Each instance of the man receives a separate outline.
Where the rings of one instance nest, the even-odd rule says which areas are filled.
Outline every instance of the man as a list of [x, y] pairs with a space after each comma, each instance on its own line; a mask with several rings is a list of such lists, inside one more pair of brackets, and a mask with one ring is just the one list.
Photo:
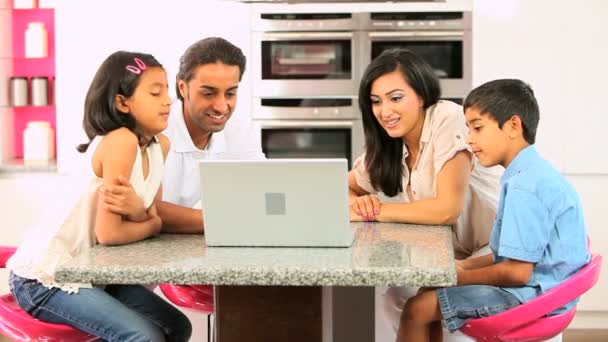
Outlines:
[[[162, 201], [156, 201], [157, 209], [163, 221], [163, 231], [178, 233], [203, 233], [203, 222], [201, 210], [192, 208], [200, 202], [199, 159], [214, 158], [223, 153], [236, 152], [243, 152], [255, 158], [264, 158], [259, 142], [243, 147], [237, 146], [238, 142], [228, 139], [223, 131], [235, 108], [239, 83], [245, 70], [246, 59], [240, 49], [222, 38], [213, 37], [200, 40], [189, 47], [180, 59], [180, 64], [176, 79], [176, 88], [177, 96], [181, 103], [176, 103], [173, 107], [168, 128], [165, 132], [171, 142], [171, 148], [165, 164]], [[243, 129], [235, 134], [240, 139], [252, 140], [249, 133]]]
[[[235, 108], [239, 83], [245, 70], [246, 59], [240, 49], [224, 39], [213, 37], [200, 40], [189, 47], [182, 56], [176, 80], [176, 90], [179, 101], [173, 104], [168, 127], [163, 133], [171, 140], [171, 147], [165, 163], [162, 185], [162, 201], [158, 195], [155, 204], [159, 215], [163, 222], [163, 232], [172, 233], [204, 233], [202, 213], [200, 209], [201, 195], [198, 161], [209, 158], [217, 159], [227, 155], [250, 159], [264, 159], [259, 139], [254, 143], [255, 131], [249, 127], [231, 127], [225, 132], [223, 131]], [[116, 184], [104, 187], [101, 192], [105, 197], [107, 203], [111, 203], [117, 212], [123, 215], [132, 215], [145, 209], [140, 199], [136, 197], [127, 179], [121, 176], [116, 180]]]

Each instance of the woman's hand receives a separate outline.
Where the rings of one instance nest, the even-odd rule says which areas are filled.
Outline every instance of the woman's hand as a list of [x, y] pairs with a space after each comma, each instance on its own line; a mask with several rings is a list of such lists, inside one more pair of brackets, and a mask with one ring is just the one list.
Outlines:
[[381, 203], [377, 197], [368, 195], [363, 196], [351, 197], [350, 201], [351, 215], [351, 220], [353, 220], [353, 213], [358, 216], [359, 220], [366, 221], [376, 221], [376, 215], [380, 215], [380, 211]]
[[114, 184], [107, 186], [101, 186], [99, 189], [99, 195], [109, 210], [115, 213], [126, 217], [129, 221], [136, 222], [140, 222], [145, 221], [148, 217], [143, 201], [135, 192], [132, 186], [127, 178], [121, 175], [116, 179], [114, 180]]

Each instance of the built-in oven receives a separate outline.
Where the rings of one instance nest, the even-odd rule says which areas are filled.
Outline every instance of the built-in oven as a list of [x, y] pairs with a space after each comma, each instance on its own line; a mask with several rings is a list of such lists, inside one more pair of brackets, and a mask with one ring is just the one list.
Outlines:
[[262, 149], [267, 158], [346, 158], [350, 167], [357, 156], [363, 152], [364, 135], [356, 97], [341, 97], [337, 98], [321, 97], [299, 98], [287, 98], [255, 97], [254, 102], [253, 119], [261, 128]]
[[321, 94], [329, 96], [349, 96], [356, 93], [360, 67], [356, 58], [360, 42], [360, 32], [356, 31], [359, 24], [358, 15], [350, 13], [261, 13], [253, 19], [252, 50], [253, 96], [308, 96]]
[[363, 32], [363, 43], [362, 64], [366, 65], [384, 50], [399, 47], [409, 49], [423, 58], [431, 65], [440, 80], [443, 98], [461, 99], [471, 90], [472, 82], [472, 49], [471, 12], [373, 12], [363, 14], [361, 18]]

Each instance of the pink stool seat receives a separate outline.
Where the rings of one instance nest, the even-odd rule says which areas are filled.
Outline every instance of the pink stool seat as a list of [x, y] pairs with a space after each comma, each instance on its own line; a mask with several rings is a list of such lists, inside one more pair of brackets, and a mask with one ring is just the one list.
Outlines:
[[470, 320], [459, 330], [478, 341], [496, 342], [513, 341], [523, 341], [527, 342], [544, 341], [556, 336], [566, 329], [574, 317], [576, 310], [576, 306], [565, 312], [557, 315], [546, 316], [550, 313], [579, 297], [595, 285], [599, 277], [602, 261], [602, 255], [592, 255], [591, 261], [567, 280], [528, 302], [504, 312], [488, 317]]
[[186, 285], [160, 284], [159, 287], [162, 293], [172, 302], [176, 305], [182, 307], [189, 308], [207, 315], [207, 341], [212, 341], [211, 324], [211, 316], [214, 312], [213, 286], [209, 285]]
[[210, 285], [185, 285], [161, 284], [159, 286], [162, 292], [170, 301], [179, 306], [192, 309], [207, 314], [212, 314], [214, 310], [213, 297], [213, 287]]
[[0, 333], [16, 341], [53, 341], [76, 342], [95, 341], [97, 337], [78, 330], [66, 325], [52, 324], [43, 322], [34, 318], [22, 310], [15, 301], [11, 294], [0, 296]]
[[[98, 339], [97, 337], [81, 331], [66, 325], [54, 324], [43, 322], [34, 318], [25, 312], [20, 308], [11, 294], [0, 295], [0, 334], [4, 335], [16, 341], [51, 341], [74, 342], [85, 342], [94, 341]], [[10, 247], [0, 246], [0, 268], [4, 268], [8, 259], [15, 253], [16, 247]]]

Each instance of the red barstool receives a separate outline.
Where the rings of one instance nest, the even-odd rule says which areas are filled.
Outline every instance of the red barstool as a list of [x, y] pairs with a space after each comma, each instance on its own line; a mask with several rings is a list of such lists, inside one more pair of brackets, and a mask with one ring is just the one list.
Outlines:
[[[85, 342], [94, 341], [98, 339], [97, 337], [68, 326], [43, 322], [34, 318], [25, 312], [20, 308], [11, 294], [0, 295], [0, 334], [6, 336], [15, 341], [53, 341], [76, 342]], [[0, 268], [5, 268], [6, 262], [16, 251], [15, 247], [0, 246]]]
[[176, 305], [182, 307], [194, 310], [207, 315], [207, 341], [211, 342], [211, 316], [214, 312], [213, 290], [213, 286], [209, 285], [186, 285], [160, 284], [159, 287], [166, 298]]

